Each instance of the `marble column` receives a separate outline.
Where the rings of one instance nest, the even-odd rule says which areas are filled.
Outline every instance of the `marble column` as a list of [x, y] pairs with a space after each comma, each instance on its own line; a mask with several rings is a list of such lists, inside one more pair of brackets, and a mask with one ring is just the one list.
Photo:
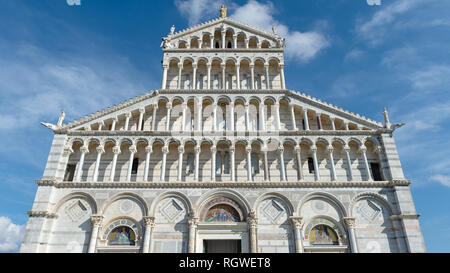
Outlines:
[[201, 148], [200, 146], [196, 146], [195, 149], [195, 181], [198, 182], [199, 182], [199, 170], [200, 156]]
[[367, 154], [367, 148], [363, 145], [364, 146], [360, 148], [360, 153], [361, 153], [363, 157], [364, 163], [365, 168], [368, 181], [373, 181], [373, 180], [370, 169], [368, 162], [366, 152]]
[[245, 121], [246, 131], [250, 131], [250, 122], [249, 107], [249, 103], [246, 103], [245, 106]]
[[298, 145], [295, 147], [297, 163], [298, 175], [298, 179], [300, 182], [303, 178], [302, 160], [301, 157], [301, 147], [302, 146]]
[[331, 169], [331, 181], [335, 181], [337, 180], [336, 175], [335, 165], [334, 160], [333, 153], [334, 149], [332, 145], [329, 145], [327, 148], [327, 150], [329, 154], [329, 161]]
[[255, 86], [254, 70], [254, 64], [250, 64], [251, 76], [251, 89], [256, 89]]
[[350, 147], [346, 145], [344, 148], [344, 151], [346, 155], [346, 158], [348, 166], [349, 177], [349, 181], [353, 181], [352, 162], [351, 164], [350, 151], [351, 151]]
[[195, 253], [196, 251], [195, 247], [196, 237], [196, 232], [198, 224], [198, 218], [197, 218], [193, 215], [195, 214], [191, 212], [189, 215], [188, 222], [188, 253]]
[[201, 132], [202, 130], [203, 132], [202, 118], [203, 120], [203, 108], [202, 110], [203, 105], [203, 101], [201, 98], [200, 101], [197, 106], [198, 111], [197, 112], [197, 131]]
[[139, 118], [138, 125], [136, 129], [136, 131], [142, 131], [143, 118], [145, 113], [145, 109], [144, 108], [140, 108], [142, 109], [139, 109]]
[[163, 146], [162, 149], [162, 163], [160, 177], [160, 181], [163, 182], [165, 181], [166, 163], [167, 159], [167, 154], [169, 153], [169, 149], [168, 146]]
[[212, 131], [215, 132], [217, 131], [217, 105], [218, 104], [214, 103], [213, 108], [213, 119], [212, 123], [213, 121]]
[[264, 181], [270, 182], [269, 168], [268, 159], [268, 150], [267, 148], [263, 148], [262, 150], [264, 159]]
[[99, 124], [98, 131], [102, 131], [103, 128], [105, 124], [104, 125], [104, 121], [103, 121], [99, 122]]
[[83, 173], [83, 168], [85, 157], [86, 154], [90, 152], [89, 151], [88, 147], [84, 146], [83, 145], [80, 149], [80, 158], [77, 170], [76, 179], [75, 177], [75, 182], [79, 182], [81, 181], [82, 171]]
[[284, 147], [279, 147], [278, 150], [279, 156], [279, 160], [281, 175], [281, 179], [282, 181], [286, 181], [286, 173], [284, 159]]
[[226, 85], [226, 64], [224, 63], [221, 65], [222, 69], [222, 85], [221, 87], [223, 88], [220, 88], [225, 90], [226, 88], [227, 90]]
[[150, 253], [151, 241], [153, 230], [155, 226], [155, 217], [144, 216], [143, 218], [145, 226], [144, 240], [143, 245], [143, 253]]
[[211, 181], [214, 182], [216, 181], [216, 157], [217, 147], [215, 146], [211, 146]]
[[296, 131], [298, 130], [296, 124], [295, 116], [295, 112], [294, 105], [292, 104], [289, 105], [291, 116], [291, 121], [293, 126], [292, 130]]
[[166, 125], [165, 129], [167, 132], [170, 131], [170, 125], [171, 115], [172, 103], [168, 102], [167, 104], [166, 102], [166, 111], [167, 109], [166, 116]]
[[230, 149], [230, 160], [231, 162], [230, 167], [231, 181], [234, 182], [235, 180], [236, 175], [235, 174], [235, 146], [231, 146]]
[[281, 87], [282, 89], [286, 89], [285, 81], [284, 66], [285, 65], [280, 65], [280, 69], [281, 83]]
[[154, 132], [156, 129], [156, 117], [158, 105], [158, 103], [154, 103], [156, 104], [153, 104], [152, 122], [152, 125], [151, 130]]
[[233, 35], [233, 48], [236, 49], [237, 47], [237, 35]]
[[346, 226], [349, 233], [349, 239], [351, 246], [352, 253], [358, 253], [358, 249], [356, 240], [355, 229], [356, 224], [355, 223], [355, 218], [349, 217], [344, 217], [343, 220]]
[[335, 118], [334, 117], [330, 117], [330, 121], [332, 129], [334, 132], [336, 129], [335, 122]]
[[295, 247], [296, 253], [303, 253], [302, 233], [303, 217], [294, 216], [290, 216], [292, 217], [289, 217], [294, 233], [295, 237]]
[[321, 114], [320, 111], [318, 114], [316, 111], [316, 116], [318, 125], [318, 129], [320, 130], [324, 130], [323, 129], [321, 118]]
[[377, 156], [380, 167], [380, 171], [381, 177], [383, 180], [387, 180], [386, 175], [384, 169], [383, 159], [382, 156], [383, 150], [381, 146], [377, 146], [376, 148], [375, 146], [374, 152]]
[[211, 86], [211, 64], [207, 64], [207, 88], [205, 89], [212, 89]]
[[178, 148], [178, 182], [182, 182], [182, 176], [183, 162], [183, 158], [185, 150], [183, 146], [180, 145]]
[[99, 215], [92, 215], [90, 219], [91, 221], [91, 226], [92, 228], [90, 240], [88, 249], [88, 253], [95, 253], [98, 236], [98, 233], [103, 221], [104, 217]]
[[163, 71], [162, 84], [161, 89], [166, 89], [167, 75], [168, 70], [168, 66], [167, 64], [163, 64]]
[[240, 65], [238, 62], [236, 65], [236, 85], [237, 89], [241, 89], [240, 76]]
[[349, 130], [349, 126], [347, 125], [349, 125], [347, 121], [346, 123], [344, 120], [344, 127], [347, 132]]
[[197, 76], [196, 78], [197, 70], [197, 65], [195, 62], [193, 65], [192, 63], [193, 73], [193, 81], [191, 85], [193, 87], [190, 89], [197, 89]]
[[310, 151], [311, 149], [313, 159], [314, 167], [315, 181], [319, 181], [320, 179], [319, 169], [317, 157], [317, 147], [315, 145], [310, 148]]
[[146, 182], [148, 182], [149, 166], [150, 166], [151, 154], [153, 150], [152, 149], [152, 144], [149, 144], [149, 146], [147, 146], [145, 150], [146, 152], [146, 157], [144, 173], [143, 181]]
[[97, 156], [94, 170], [92, 182], [97, 182], [98, 180], [99, 169], [101, 161], [102, 154], [106, 153], [105, 152], [104, 147], [101, 145], [100, 145], [96, 148], [97, 154]]
[[276, 130], [279, 131], [281, 130], [280, 112], [279, 110], [280, 106], [278, 101], [274, 106], [275, 110], [276, 120]]
[[[230, 105], [230, 126], [231, 128], [230, 129], [233, 133], [235, 130], [235, 117], [234, 106], [234, 102], [231, 102]], [[234, 136], [234, 133], [233, 134]]]
[[266, 131], [265, 118], [265, 106], [264, 102], [260, 102], [259, 106], [259, 110], [260, 126], [260, 131]]
[[226, 32], [224, 29], [221, 33], [222, 43], [222, 49], [225, 49], [226, 47], [225, 36]]
[[130, 112], [131, 113], [126, 113], [125, 116], [126, 116], [124, 128], [124, 131], [128, 131], [129, 129], [129, 123], [131, 116], [132, 118], [132, 113]]
[[258, 253], [257, 246], [257, 233], [258, 219], [256, 216], [256, 212], [252, 211], [247, 218], [247, 221], [249, 229], [249, 237], [250, 244], [249, 245], [250, 253]]
[[310, 130], [309, 126], [309, 122], [308, 118], [307, 109], [305, 108], [302, 109], [303, 113], [303, 118], [305, 126], [305, 130]]
[[126, 181], [131, 181], [132, 169], [133, 162], [134, 158], [134, 156], [137, 152], [137, 149], [135, 145], [133, 145], [129, 147], [130, 155], [128, 165], [127, 177]]
[[252, 173], [251, 171], [252, 167], [251, 156], [252, 148], [251, 146], [247, 146], [246, 148], [247, 158], [247, 180], [248, 182], [252, 182]]
[[270, 82], [269, 69], [269, 65], [267, 64], [263, 67], [265, 67], [266, 83], [266, 88], [267, 90], [270, 89]]
[[177, 89], [181, 89], [181, 85], [182, 75], [183, 64], [178, 64], [178, 74]]
[[121, 153], [120, 146], [117, 146], [113, 147], [113, 154], [114, 152], [113, 158], [111, 170], [110, 175], [110, 182], [112, 182], [114, 181], [116, 168], [118, 155]]
[[114, 117], [112, 121], [111, 130], [111, 131], [115, 131], [116, 130], [116, 126], [118, 121], [118, 117]]

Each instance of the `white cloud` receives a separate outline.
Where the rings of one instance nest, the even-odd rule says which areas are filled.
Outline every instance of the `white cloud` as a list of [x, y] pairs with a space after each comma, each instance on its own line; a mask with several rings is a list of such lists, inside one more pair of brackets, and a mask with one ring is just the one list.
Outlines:
[[0, 218], [0, 230], [2, 231], [0, 234], [0, 252], [15, 252], [19, 250], [20, 245], [22, 242], [23, 236], [25, 229], [25, 225], [17, 225], [12, 222], [10, 218], [2, 216]]
[[364, 39], [375, 45], [381, 42], [385, 36], [387, 31], [391, 30], [395, 21], [399, 15], [401, 15], [415, 8], [420, 5], [427, 2], [423, 0], [398, 0], [390, 4], [383, 5], [381, 10], [377, 11], [367, 22], [360, 22], [357, 26], [356, 30], [359, 35]]
[[354, 49], [350, 51], [349, 51], [344, 58], [344, 61], [355, 60], [359, 59], [366, 53], [362, 50], [358, 49]]
[[142, 74], [138, 71], [125, 59], [118, 56], [110, 55], [107, 60], [82, 53], [62, 58], [40, 48], [30, 45], [22, 45], [15, 48], [11, 47], [10, 56], [3, 54], [0, 58], [0, 131], [15, 129], [38, 125], [40, 121], [55, 122], [63, 108], [67, 114], [66, 122], [117, 103], [119, 98], [127, 99], [133, 96], [138, 92], [145, 93], [142, 83]]
[[450, 176], [446, 175], [437, 174], [439, 175], [435, 175], [430, 178], [433, 182], [434, 181], [438, 182], [445, 186], [450, 187]]
[[[227, 1], [233, 11], [229, 16], [236, 20], [266, 31], [272, 32], [272, 26], [276, 27], [278, 35], [286, 38], [287, 47], [286, 48], [286, 57], [295, 59], [301, 62], [307, 62], [314, 58], [320, 51], [328, 47], [330, 43], [326, 37], [318, 31], [314, 31], [303, 32], [292, 30], [286, 25], [278, 21], [273, 17], [276, 10], [272, 2], [261, 3], [255, 0], [250, 0], [245, 4], [240, 6], [230, 1]], [[218, 14], [220, 4], [225, 1], [216, 2], [209, 0], [176, 0], [175, 3], [181, 14], [187, 18], [190, 25], [198, 23], [206, 17], [214, 14]]]

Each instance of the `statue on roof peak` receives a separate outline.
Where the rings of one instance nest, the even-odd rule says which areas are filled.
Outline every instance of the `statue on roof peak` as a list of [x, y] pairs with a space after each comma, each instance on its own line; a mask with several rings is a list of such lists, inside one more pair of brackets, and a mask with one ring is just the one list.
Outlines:
[[227, 16], [227, 9], [225, 5], [222, 5], [220, 9], [220, 17], [222, 18], [226, 18]]

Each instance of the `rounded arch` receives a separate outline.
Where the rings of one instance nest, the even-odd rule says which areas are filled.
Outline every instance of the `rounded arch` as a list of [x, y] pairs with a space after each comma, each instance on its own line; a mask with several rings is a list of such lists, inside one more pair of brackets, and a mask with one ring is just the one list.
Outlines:
[[72, 146], [77, 142], [81, 143], [81, 146], [84, 146], [85, 144], [85, 140], [81, 138], [74, 138], [70, 140], [69, 143], [70, 147], [74, 147]]
[[331, 217], [324, 215], [318, 215], [313, 217], [310, 220], [304, 224], [303, 229], [303, 234], [307, 235], [309, 239], [309, 235], [311, 231], [311, 230], [318, 226], [323, 225], [329, 226], [336, 234], [338, 237], [338, 243], [341, 244], [348, 245], [348, 239], [346, 227], [344, 226], [339, 222]]
[[271, 96], [267, 96], [263, 98], [263, 102], [269, 101], [268, 100], [273, 102], [274, 103], [278, 102], [277, 101], [277, 99], [275, 97]]
[[366, 144], [368, 142], [372, 142], [372, 144], [376, 147], [381, 146], [378, 140], [377, 138], [376, 140], [376, 138], [372, 136], [369, 136], [365, 137], [362, 141], [362, 143]]
[[196, 217], [200, 217], [201, 215], [200, 214], [201, 210], [207, 201], [215, 197], [220, 196], [226, 197], [234, 201], [238, 204], [239, 204], [242, 210], [243, 216], [244, 218], [242, 219], [244, 222], [247, 216], [251, 211], [251, 206], [247, 199], [239, 193], [233, 190], [215, 189], [209, 191], [202, 195], [196, 203], [195, 207], [197, 208], [196, 211]]
[[125, 143], [129, 143], [131, 147], [133, 144], [134, 146], [134, 140], [130, 138], [124, 138], [122, 139], [121, 139], [119, 144], [122, 145]]
[[232, 101], [230, 97], [226, 95], [222, 95], [218, 97], [217, 98], [217, 102], [219, 102], [221, 100], [225, 100], [229, 103], [231, 103], [231, 101]]
[[250, 64], [252, 64], [252, 60], [248, 57], [241, 57], [238, 59], [239, 63], [239, 64], [244, 61], [246, 61]]
[[194, 58], [187, 56], [186, 58], [185, 56], [182, 60], [183, 65], [186, 61], [191, 61], [191, 63], [195, 63], [195, 62]]
[[89, 194], [84, 192], [75, 192], [67, 195], [60, 199], [55, 205], [53, 211], [52, 209], [52, 213], [57, 213], [57, 212], [63, 204], [72, 199], [79, 198], [84, 200], [89, 203], [92, 209], [92, 214], [97, 214], [98, 208], [97, 203], [92, 195]]
[[359, 201], [365, 199], [373, 199], [379, 202], [383, 205], [385, 206], [388, 211], [389, 215], [394, 215], [395, 210], [394, 209], [392, 205], [382, 196], [376, 193], [370, 192], [365, 192], [359, 194], [352, 199], [350, 203], [349, 208], [350, 215], [352, 218], [353, 214], [353, 211], [354, 207], [358, 202]]
[[176, 96], [172, 97], [170, 102], [173, 104], [175, 100], [180, 100], [183, 104], [184, 102], [184, 98], [180, 96]]
[[143, 143], [142, 142], [146, 144], [146, 146], [149, 146], [150, 142], [148, 139], [144, 138], [138, 138], [135, 142], [137, 146], [139, 143]]
[[163, 139], [159, 138], [153, 138], [150, 143], [151, 143], [151, 147], [152, 146], [156, 143], [158, 142], [160, 143], [164, 146], [165, 145], [165, 141]]
[[311, 147], [315, 145], [315, 142], [311, 139], [306, 137], [302, 137], [299, 141], [301, 143], [306, 143]]
[[130, 192], [125, 192], [123, 193], [119, 193], [113, 196], [106, 201], [103, 205], [100, 211], [100, 214], [104, 214], [104, 213], [109, 206], [114, 202], [121, 199], [131, 199], [141, 206], [142, 211], [144, 216], [148, 216], [148, 211], [149, 211], [147, 203], [144, 199], [137, 194]]
[[193, 211], [193, 207], [191, 202], [187, 196], [180, 192], [173, 191], [169, 191], [161, 194], [154, 199], [150, 207], [150, 216], [156, 217], [156, 210], [157, 208], [159, 203], [163, 200], [167, 198], [173, 197], [178, 199], [182, 201], [188, 210], [188, 213], [191, 213]]
[[233, 62], [235, 65], [238, 64], [238, 59], [237, 59], [234, 57], [230, 56], [225, 59], [225, 63], [227, 63], [229, 61]]
[[344, 147], [345, 147], [347, 143], [346, 144], [345, 140], [342, 139], [337, 137], [335, 137], [331, 139], [330, 144], [334, 144], [332, 143], [337, 142], [341, 144], [343, 148]]
[[93, 143], [95, 143], [99, 145], [103, 144], [102, 143], [102, 142], [99, 138], [93, 137], [91, 138], [89, 138], [86, 142], [87, 145], [89, 145]]
[[285, 204], [288, 210], [288, 214], [289, 216], [293, 216], [295, 211], [291, 201], [285, 196], [283, 194], [276, 192], [267, 192], [269, 193], [265, 193], [257, 198], [255, 202], [253, 207], [253, 211], [257, 211], [255, 212], [258, 213], [258, 210], [257, 209], [261, 203], [262, 202], [269, 198], [273, 198], [277, 199], [283, 203], [284, 204]]
[[283, 145], [287, 143], [289, 143], [293, 145], [294, 147], [298, 145], [296, 144], [298, 144], [296, 140], [292, 138], [284, 138], [282, 141], [282, 143]]
[[173, 61], [177, 61], [175, 62], [179, 63], [182, 61], [177, 57], [173, 56], [169, 58], [168, 61], [169, 63]]
[[353, 137], [352, 137], [348, 139], [347, 144], [348, 145], [351, 143], [349, 142], [354, 142], [359, 146], [357, 147], [362, 147], [363, 143], [360, 139]]
[[254, 63], [258, 61], [260, 61], [264, 64], [266, 64], [266, 60], [262, 57], [254, 57], [252, 61]]
[[341, 218], [346, 217], [347, 217], [348, 213], [348, 212], [345, 207], [339, 200], [337, 197], [330, 193], [324, 192], [314, 192], [306, 195], [301, 199], [297, 206], [296, 211], [300, 216], [301, 212], [301, 211], [304, 204], [313, 199], [324, 199], [335, 205], [338, 210], [338, 214], [339, 212]]

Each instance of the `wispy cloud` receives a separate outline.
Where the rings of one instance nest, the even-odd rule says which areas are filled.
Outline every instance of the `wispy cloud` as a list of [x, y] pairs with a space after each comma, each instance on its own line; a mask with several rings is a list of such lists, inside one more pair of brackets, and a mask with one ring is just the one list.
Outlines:
[[6, 217], [0, 216], [0, 230], [3, 230], [0, 234], [0, 252], [16, 252], [18, 251], [23, 238], [23, 236], [25, 229], [25, 225], [17, 225], [12, 222], [10, 218]]
[[249, 0], [245, 5], [239, 5], [231, 1], [222, 1], [217, 2], [208, 0], [176, 0], [175, 3], [181, 14], [187, 18], [190, 25], [197, 23], [211, 15], [211, 10], [217, 13], [219, 7], [221, 3], [226, 2], [230, 7], [233, 12], [228, 16], [236, 20], [266, 31], [272, 32], [272, 27], [275, 26], [279, 35], [286, 38], [286, 57], [292, 59], [302, 62], [308, 62], [318, 55], [321, 51], [330, 46], [330, 42], [324, 34], [317, 30], [313, 30], [305, 32], [290, 29], [287, 25], [282, 23], [275, 19], [274, 12], [276, 9], [272, 2], [268, 2], [262, 3], [255, 0]]

